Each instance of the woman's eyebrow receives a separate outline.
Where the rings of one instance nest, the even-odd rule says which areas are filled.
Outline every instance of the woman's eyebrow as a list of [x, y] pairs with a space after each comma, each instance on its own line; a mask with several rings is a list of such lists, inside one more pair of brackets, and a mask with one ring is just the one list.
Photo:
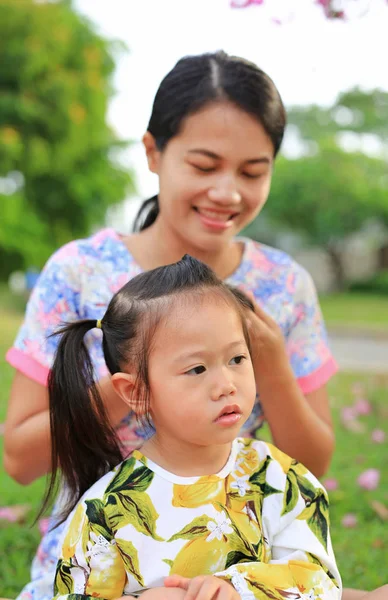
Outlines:
[[[212, 159], [217, 160], [221, 160], [222, 157], [211, 151], [205, 149], [197, 148], [188, 151], [188, 154], [199, 154], [204, 155]], [[273, 161], [267, 156], [258, 157], [243, 161], [248, 164], [258, 164], [260, 163], [269, 164]]]
[[221, 158], [220, 156], [215, 153], [205, 149], [197, 148], [199, 149], [193, 149], [188, 151], [189, 154], [201, 154], [213, 159], [218, 160], [222, 159]]

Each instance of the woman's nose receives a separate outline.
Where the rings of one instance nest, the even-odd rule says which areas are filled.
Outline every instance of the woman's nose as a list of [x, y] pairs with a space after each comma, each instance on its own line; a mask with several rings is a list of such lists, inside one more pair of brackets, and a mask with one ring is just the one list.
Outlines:
[[208, 197], [212, 202], [232, 206], [237, 206], [241, 202], [242, 198], [235, 185], [231, 182], [220, 181], [220, 184], [212, 187], [208, 190]]

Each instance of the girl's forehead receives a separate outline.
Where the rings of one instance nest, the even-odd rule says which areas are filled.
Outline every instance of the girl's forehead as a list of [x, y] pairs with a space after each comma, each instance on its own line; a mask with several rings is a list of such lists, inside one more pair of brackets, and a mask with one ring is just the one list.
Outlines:
[[171, 299], [171, 301], [165, 306], [164, 315], [160, 322], [164, 334], [171, 331], [171, 334], [177, 334], [184, 338], [186, 334], [192, 335], [201, 330], [204, 322], [211, 328], [217, 328], [223, 323], [235, 323], [238, 328], [242, 328], [241, 319], [241, 314], [236, 303], [227, 294], [220, 290], [213, 290], [209, 292], [195, 292], [184, 294], [179, 294]]

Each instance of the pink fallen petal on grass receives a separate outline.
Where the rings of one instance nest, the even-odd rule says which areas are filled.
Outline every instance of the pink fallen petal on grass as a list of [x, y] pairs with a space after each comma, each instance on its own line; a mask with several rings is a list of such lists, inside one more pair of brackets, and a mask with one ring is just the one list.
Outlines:
[[358, 522], [356, 515], [352, 514], [353, 513], [349, 513], [345, 515], [342, 520], [342, 525], [347, 528], [351, 528], [356, 527], [356, 526]]
[[376, 429], [372, 431], [371, 436], [371, 440], [376, 443], [383, 443], [385, 440], [385, 433], [383, 430], [379, 429]]
[[380, 470], [372, 468], [367, 470], [360, 474], [357, 481], [360, 487], [366, 490], [373, 490], [377, 488], [379, 483], [380, 477]]
[[365, 430], [365, 425], [360, 422], [357, 418], [358, 414], [355, 411], [354, 406], [348, 406], [342, 408], [341, 415], [341, 419], [343, 427], [355, 433], [363, 433]]
[[351, 388], [352, 395], [358, 398], [364, 396], [365, 392], [365, 387], [363, 383], [359, 382], [355, 382]]
[[354, 412], [358, 415], [369, 415], [372, 411], [372, 407], [369, 401], [365, 398], [358, 398], [354, 404], [353, 406]]
[[19, 522], [23, 522], [26, 516], [30, 509], [30, 505], [16, 505], [10, 506], [0, 507], [0, 520], [4, 520], [13, 523]]
[[356, 414], [353, 406], [346, 406], [342, 408], [341, 413], [341, 419], [343, 423], [343, 424], [347, 424], [351, 421], [355, 419], [357, 415]]
[[323, 483], [327, 491], [334, 491], [338, 489], [338, 481], [334, 478], [327, 478]]

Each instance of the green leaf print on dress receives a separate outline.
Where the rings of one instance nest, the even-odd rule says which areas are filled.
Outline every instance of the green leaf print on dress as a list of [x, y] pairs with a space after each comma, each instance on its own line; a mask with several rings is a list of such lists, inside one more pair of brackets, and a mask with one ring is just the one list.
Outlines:
[[144, 466], [134, 469], [135, 459], [132, 458], [122, 464], [118, 473], [112, 482], [107, 488], [104, 495], [105, 509], [111, 527], [114, 533], [126, 525], [132, 525], [138, 532], [151, 537], [156, 540], [162, 541], [161, 537], [156, 534], [156, 522], [159, 516], [149, 496], [146, 492], [153, 480], [154, 474], [151, 470]]

